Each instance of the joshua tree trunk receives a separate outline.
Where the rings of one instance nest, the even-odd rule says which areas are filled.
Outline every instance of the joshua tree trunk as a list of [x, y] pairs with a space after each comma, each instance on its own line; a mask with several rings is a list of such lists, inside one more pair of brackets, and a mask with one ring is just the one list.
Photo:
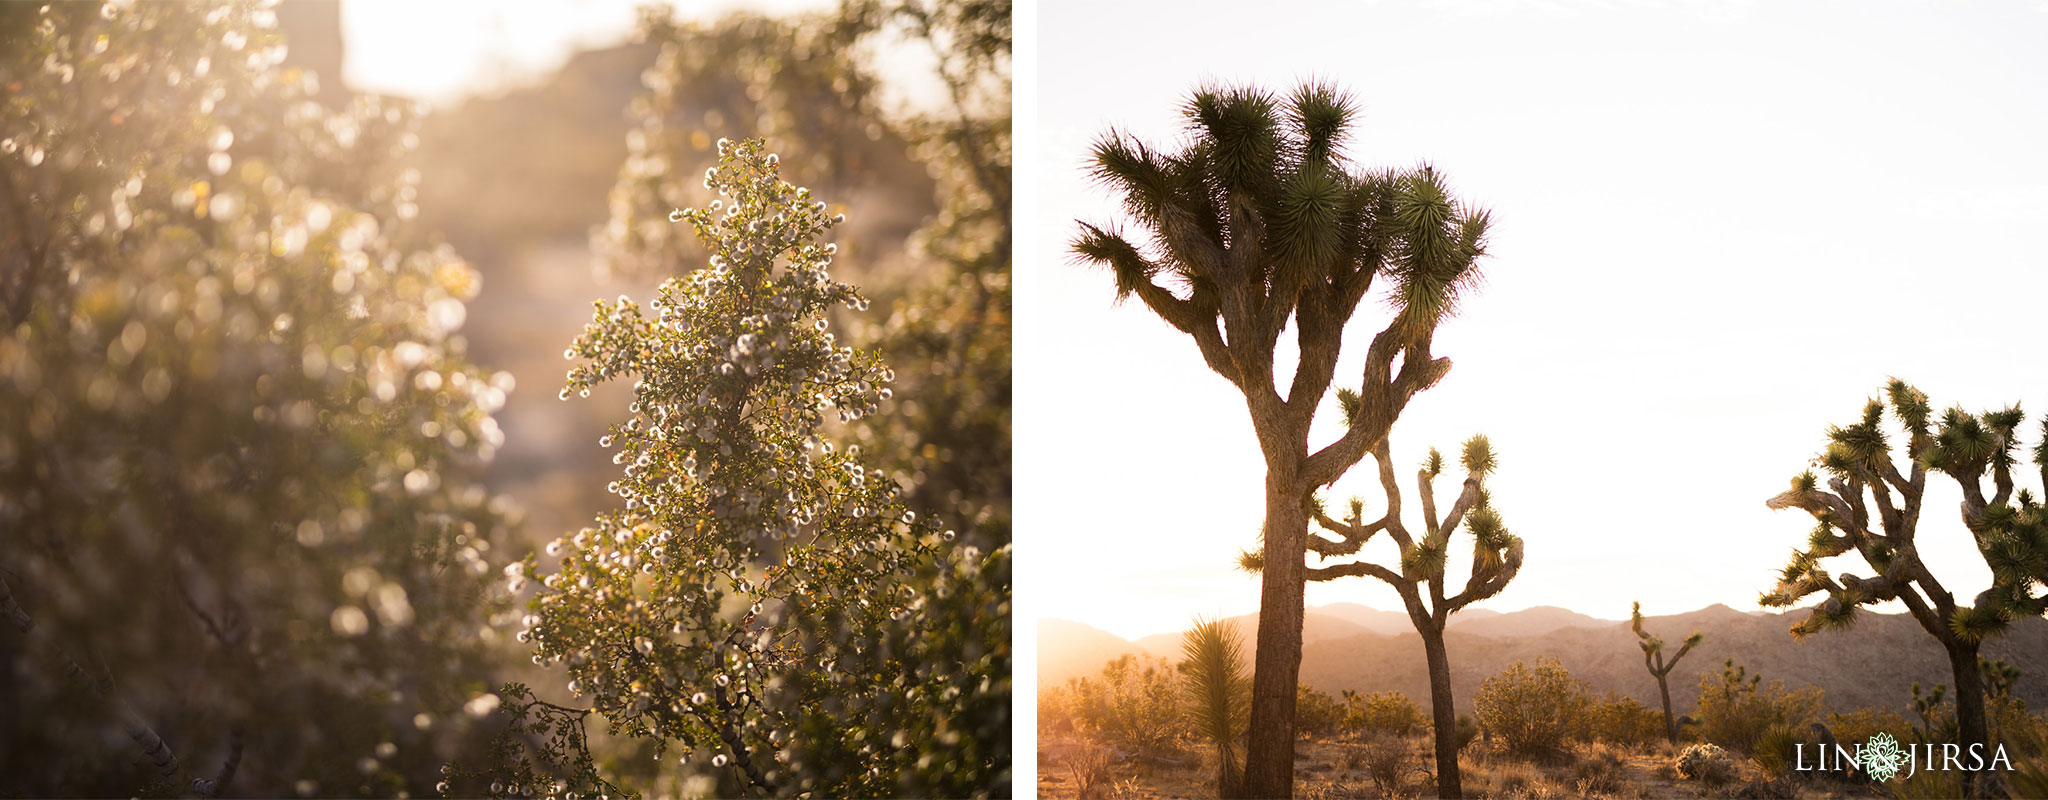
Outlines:
[[[1973, 644], [1950, 643], [1947, 648], [1956, 689], [1954, 693], [1958, 726], [1958, 743], [1964, 750], [1964, 758], [1967, 764], [1969, 747], [1975, 744], [1989, 745], [1981, 672], [1978, 662], [1978, 646]], [[1962, 796], [1969, 797], [1988, 796], [1987, 788], [1977, 771], [1962, 770]]]
[[1298, 686], [1305, 601], [1304, 562], [1307, 516], [1300, 499], [1304, 493], [1292, 470], [1269, 468], [1264, 529], [1266, 551], [1272, 555], [1262, 573], [1262, 595], [1254, 663], [1253, 692], [1242, 797], [1291, 798], [1295, 739], [1294, 720]]
[[1665, 724], [1667, 731], [1667, 740], [1676, 745], [1678, 731], [1673, 713], [1669, 690], [1667, 677], [1662, 674], [1657, 675], [1662, 703]]
[[1462, 798], [1460, 772], [1457, 762], [1456, 719], [1450, 672], [1442, 630], [1433, 623], [1417, 626], [1424, 643], [1430, 681], [1439, 798], [1447, 800]]

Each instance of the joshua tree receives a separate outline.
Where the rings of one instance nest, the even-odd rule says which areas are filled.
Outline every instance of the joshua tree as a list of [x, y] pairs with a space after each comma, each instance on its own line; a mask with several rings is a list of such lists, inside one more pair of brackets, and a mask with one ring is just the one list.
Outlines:
[[[1369, 523], [1363, 520], [1363, 500], [1352, 497], [1346, 520], [1334, 520], [1316, 503], [1308, 503], [1308, 512], [1322, 527], [1341, 537], [1334, 540], [1318, 535], [1308, 537], [1307, 550], [1326, 563], [1329, 558], [1356, 555], [1374, 535], [1385, 530], [1399, 547], [1398, 570], [1361, 560], [1305, 568], [1308, 581], [1325, 581], [1348, 576], [1372, 576], [1390, 585], [1400, 594], [1414, 627], [1423, 640], [1431, 685], [1432, 712], [1440, 798], [1462, 797], [1457, 756], [1456, 715], [1443, 632], [1450, 617], [1472, 603], [1497, 595], [1516, 575], [1523, 561], [1523, 541], [1508, 531], [1484, 489], [1484, 480], [1497, 465], [1487, 439], [1477, 434], [1465, 443], [1461, 461], [1468, 475], [1460, 492], [1440, 521], [1433, 482], [1443, 472], [1444, 458], [1434, 447], [1416, 477], [1425, 526], [1419, 542], [1401, 519], [1402, 505], [1399, 484], [1384, 436], [1373, 448], [1388, 507], [1383, 517]], [[1471, 566], [1463, 590], [1447, 598], [1444, 587], [1451, 535], [1462, 525], [1473, 538]], [[1347, 390], [1338, 393], [1347, 421], [1355, 420], [1360, 400]], [[1262, 552], [1248, 552], [1240, 562], [1247, 569], [1269, 570], [1271, 565]]]
[[1182, 689], [1196, 727], [1216, 748], [1219, 764], [1218, 797], [1238, 797], [1242, 773], [1235, 743], [1246, 722], [1248, 685], [1242, 669], [1241, 645], [1233, 627], [1228, 621], [1219, 619], [1199, 620], [1183, 636]]
[[[1298, 87], [1286, 100], [1249, 86], [1196, 90], [1183, 108], [1191, 138], [1179, 151], [1162, 151], [1113, 131], [1093, 148], [1092, 174], [1122, 196], [1125, 215], [1146, 233], [1136, 245], [1115, 227], [1083, 224], [1073, 248], [1083, 262], [1108, 266], [1116, 276], [1118, 299], [1136, 296], [1165, 321], [1192, 337], [1208, 365], [1243, 393], [1266, 466], [1264, 540], [1276, 566], [1264, 573], [1255, 659], [1245, 790], [1253, 796], [1285, 797], [1291, 794], [1296, 699], [1304, 605], [1307, 499], [1316, 488], [1334, 482], [1381, 440], [1412, 397], [1443, 378], [1451, 363], [1430, 353], [1433, 331], [1477, 278], [1476, 261], [1483, 254], [1488, 215], [1455, 202], [1434, 170], [1354, 172], [1339, 152], [1354, 114], [1349, 99], [1327, 85]], [[1387, 278], [1393, 318], [1370, 343], [1357, 387], [1359, 412], [1338, 440], [1315, 448], [1308, 441], [1314, 414], [1333, 382], [1346, 323], [1381, 276]], [[1276, 344], [1291, 325], [1298, 354], [1284, 396], [1276, 384]]]
[[1667, 661], [1663, 652], [1663, 641], [1660, 636], [1648, 633], [1643, 626], [1643, 619], [1639, 601], [1632, 604], [1631, 627], [1640, 640], [1639, 645], [1643, 651], [1646, 668], [1658, 682], [1660, 691], [1668, 740], [1675, 743], [1677, 739], [1677, 723], [1673, 714], [1668, 688], [1667, 677], [1681, 659], [1703, 640], [1703, 635], [1696, 630], [1686, 638], [1680, 650]]
[[[1947, 652], [1952, 668], [1960, 742], [1965, 747], [1986, 742], [1985, 693], [1977, 655], [1983, 641], [2004, 632], [2015, 618], [2041, 615], [2048, 603], [2033, 592], [2048, 579], [2048, 514], [2030, 491], [2013, 487], [2017, 430], [2024, 418], [2019, 407], [1973, 415], [1952, 407], [1935, 422], [1926, 394], [1895, 378], [1886, 386], [1886, 399], [1900, 427], [1910, 471], [1902, 474], [1882, 423], [1887, 402], [1871, 399], [1857, 423], [1828, 429], [1829, 446], [1816, 461], [1830, 476], [1826, 489], [1812, 470], [1795, 477], [1789, 490], [1767, 501], [1771, 509], [1799, 508], [1819, 521], [1805, 549], [1795, 552], [1775, 588], [1760, 598], [1765, 606], [1787, 607], [1816, 592], [1828, 595], [1791, 629], [1795, 637], [1850, 626], [1861, 606], [1897, 599]], [[1946, 473], [1961, 486], [1963, 524], [1992, 573], [1992, 585], [1968, 604], [1959, 604], [1922, 561], [1916, 539], [1928, 472]], [[1850, 574], [1830, 575], [1821, 562], [1854, 551], [1878, 574], [1867, 578]], [[2048, 480], [2048, 443], [2033, 450], [2034, 461]], [[1965, 794], [1983, 792], [1974, 773], [1963, 773]]]

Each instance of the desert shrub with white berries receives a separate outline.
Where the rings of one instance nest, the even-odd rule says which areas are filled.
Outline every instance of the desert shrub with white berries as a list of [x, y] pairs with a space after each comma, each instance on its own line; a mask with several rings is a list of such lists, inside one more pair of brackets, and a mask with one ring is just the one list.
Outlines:
[[989, 553], [955, 543], [953, 532], [905, 507], [900, 488], [863, 461], [858, 447], [838, 448], [820, 434], [828, 418], [853, 421], [882, 410], [892, 374], [876, 355], [838, 344], [825, 318], [831, 308], [865, 309], [861, 294], [827, 274], [835, 247], [819, 240], [844, 217], [778, 177], [778, 158], [756, 140], [719, 145], [720, 160], [703, 179], [720, 199], [670, 216], [693, 230], [709, 254], [705, 267], [665, 282], [645, 308], [627, 298], [597, 303], [595, 317], [571, 348], [565, 399], [605, 380], [635, 379], [630, 415], [603, 438], [623, 472], [610, 486], [622, 506], [545, 548], [560, 566], [549, 572], [534, 557], [513, 570], [514, 588], [539, 580], [521, 638], [531, 642], [541, 663], [566, 665], [568, 691], [588, 698], [616, 734], [646, 739], [717, 783], [716, 793], [835, 796], [991, 794], [1007, 790], [1008, 547]]

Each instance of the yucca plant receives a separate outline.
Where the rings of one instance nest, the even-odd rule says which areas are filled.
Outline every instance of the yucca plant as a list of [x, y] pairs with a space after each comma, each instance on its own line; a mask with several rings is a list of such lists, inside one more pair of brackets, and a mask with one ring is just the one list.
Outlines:
[[[1515, 577], [1523, 561], [1524, 543], [1506, 528], [1483, 483], [1498, 465], [1488, 439], [1476, 434], [1465, 443], [1461, 461], [1467, 473], [1462, 489], [1443, 517], [1439, 518], [1434, 482], [1444, 471], [1445, 457], [1433, 448], [1416, 476], [1424, 524], [1419, 540], [1402, 520], [1402, 497], [1385, 437], [1373, 447], [1388, 511], [1379, 520], [1365, 522], [1363, 499], [1351, 498], [1345, 520], [1333, 519], [1317, 501], [1308, 503], [1308, 512], [1320, 526], [1341, 538], [1310, 535], [1306, 548], [1319, 564], [1306, 569], [1308, 581], [1324, 581], [1353, 576], [1372, 576], [1396, 589], [1412, 622], [1422, 639], [1430, 677], [1439, 795], [1447, 799], [1461, 796], [1454, 703], [1444, 632], [1450, 617], [1472, 603], [1497, 595]], [[1445, 587], [1451, 537], [1461, 527], [1474, 538], [1470, 563], [1463, 589], [1447, 597]], [[1399, 562], [1392, 568], [1361, 559], [1331, 563], [1329, 559], [1355, 555], [1383, 530], [1398, 546]], [[1359, 396], [1347, 390], [1339, 390], [1340, 407], [1348, 422], [1363, 412]], [[1272, 569], [1262, 550], [1244, 554], [1240, 565], [1253, 571]]]
[[[1176, 150], [1160, 150], [1114, 130], [1094, 146], [1091, 173], [1123, 199], [1123, 217], [1144, 235], [1130, 238], [1116, 225], [1082, 224], [1072, 247], [1081, 261], [1110, 268], [1121, 300], [1135, 296], [1162, 319], [1192, 338], [1208, 365], [1244, 394], [1267, 468], [1264, 538], [1276, 568], [1265, 571], [1255, 657], [1245, 790], [1254, 796], [1285, 797], [1291, 795], [1295, 707], [1301, 648], [1308, 518], [1303, 500], [1342, 476], [1382, 439], [1411, 398], [1444, 377], [1451, 363], [1430, 353], [1433, 332], [1477, 279], [1489, 217], [1454, 200], [1435, 169], [1356, 171], [1341, 153], [1356, 113], [1350, 99], [1329, 85], [1309, 83], [1283, 97], [1253, 86], [1215, 86], [1197, 89], [1182, 106], [1190, 139]], [[1370, 343], [1356, 386], [1360, 412], [1336, 441], [1310, 446], [1311, 421], [1334, 381], [1346, 323], [1377, 284], [1385, 289], [1392, 317]], [[1296, 363], [1276, 370], [1277, 340], [1292, 328]], [[1290, 375], [1284, 395], [1275, 375]]]
[[1238, 797], [1242, 773], [1237, 750], [1237, 740], [1247, 721], [1249, 682], [1243, 672], [1241, 646], [1232, 624], [1222, 619], [1199, 619], [1183, 636], [1183, 660], [1180, 666], [1183, 695], [1194, 727], [1213, 745], [1219, 762], [1217, 788], [1219, 797]]
[[1645, 631], [1639, 601], [1632, 604], [1631, 627], [1639, 639], [1639, 645], [1644, 654], [1646, 668], [1658, 683], [1661, 697], [1667, 739], [1675, 744], [1677, 740], [1677, 725], [1673, 714], [1668, 685], [1668, 675], [1691, 650], [1703, 641], [1703, 634], [1695, 630], [1686, 638], [1677, 653], [1666, 660], [1661, 637]]
[[[1860, 607], [1897, 599], [1946, 651], [1951, 662], [1960, 743], [1965, 747], [1988, 743], [1984, 683], [1977, 654], [1983, 642], [2006, 631], [2016, 618], [2041, 616], [2048, 604], [2034, 590], [2048, 581], [2048, 512], [2028, 489], [2015, 487], [2019, 427], [2025, 419], [2019, 406], [1975, 415], [1953, 407], [1936, 418], [1925, 393], [1895, 378], [1885, 388], [1884, 399], [1869, 400], [1858, 422], [1828, 429], [1829, 443], [1817, 462], [1828, 475], [1826, 487], [1811, 469], [1793, 479], [1791, 488], [1767, 501], [1771, 509], [1796, 508], [1808, 512], [1818, 523], [1805, 548], [1794, 553], [1775, 587], [1760, 598], [1765, 606], [1788, 607], [1815, 593], [1827, 596], [1790, 630], [1796, 636], [1851, 627]], [[1962, 489], [1961, 521], [1992, 574], [1992, 585], [1968, 603], [1959, 603], [1922, 561], [1916, 542], [1928, 474], [1947, 474]], [[1822, 563], [1853, 552], [1878, 573], [1872, 577], [1830, 573]], [[1888, 407], [1901, 430], [1903, 453], [1897, 453], [1883, 423]], [[2048, 442], [2031, 451], [2048, 484]], [[1985, 790], [1973, 773], [1963, 773], [1964, 792], [1973, 796]], [[1904, 471], [1895, 460], [1899, 454], [1908, 462]]]

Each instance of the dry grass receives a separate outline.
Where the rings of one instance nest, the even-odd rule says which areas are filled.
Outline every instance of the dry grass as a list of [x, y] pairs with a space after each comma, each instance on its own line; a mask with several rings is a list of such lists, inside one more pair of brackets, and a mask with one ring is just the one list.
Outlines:
[[[1473, 745], [1460, 756], [1462, 784], [1466, 797], [1505, 800], [1566, 800], [1572, 798], [1639, 800], [1646, 798], [1772, 797], [1857, 798], [1886, 796], [1869, 788], [1830, 780], [1770, 781], [1744, 759], [1728, 782], [1714, 785], [1680, 779], [1671, 766], [1678, 750], [1662, 741], [1637, 747], [1602, 744], [1580, 744], [1555, 763], [1533, 761]], [[1297, 745], [1296, 796], [1309, 800], [1344, 798], [1437, 798], [1431, 739], [1423, 735], [1302, 741]], [[1192, 752], [1179, 763], [1142, 757], [1118, 758], [1112, 750], [1070, 740], [1041, 743], [1038, 791], [1043, 798], [1093, 798], [1216, 797], [1214, 754]]]

